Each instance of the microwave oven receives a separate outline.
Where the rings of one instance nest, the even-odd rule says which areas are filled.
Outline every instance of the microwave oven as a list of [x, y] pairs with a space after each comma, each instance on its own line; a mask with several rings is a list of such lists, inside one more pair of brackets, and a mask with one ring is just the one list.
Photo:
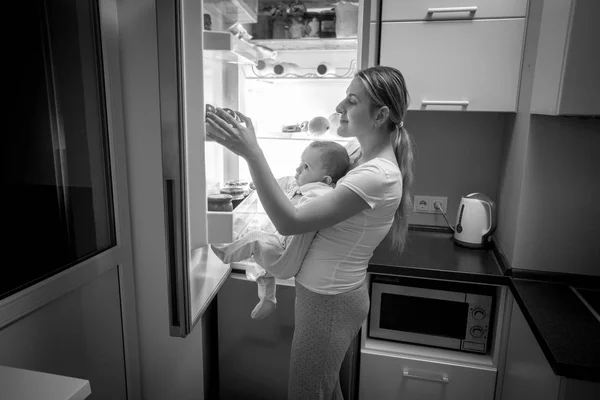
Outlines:
[[379, 275], [375, 275], [371, 281], [371, 308], [368, 325], [368, 336], [371, 338], [438, 347], [476, 353], [487, 353], [492, 335], [493, 310], [496, 292], [493, 286], [457, 282]]

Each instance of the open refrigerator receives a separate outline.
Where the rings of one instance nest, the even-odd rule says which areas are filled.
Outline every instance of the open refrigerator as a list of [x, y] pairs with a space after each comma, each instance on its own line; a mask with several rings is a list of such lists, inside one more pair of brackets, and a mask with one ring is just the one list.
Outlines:
[[[313, 140], [334, 140], [346, 145], [348, 140], [336, 135], [335, 107], [345, 96], [346, 89], [356, 71], [367, 63], [371, 1], [363, 0], [354, 3], [328, 0], [288, 1], [287, 27], [275, 33], [275, 25], [281, 23], [281, 7], [286, 2], [267, 0], [157, 0], [163, 179], [167, 235], [170, 330], [172, 336], [185, 337], [191, 333], [213, 300], [217, 302], [219, 354], [221, 364], [234, 361], [219, 367], [220, 386], [232, 390], [241, 373], [249, 381], [283, 379], [286, 383], [289, 346], [293, 329], [293, 279], [278, 283], [278, 309], [269, 322], [250, 320], [249, 311], [242, 316], [238, 314], [257, 301], [255, 284], [245, 279], [244, 263], [223, 265], [209, 248], [210, 243], [231, 242], [257, 214], [264, 213], [253, 191], [232, 211], [208, 211], [207, 197], [221, 191], [228, 181], [250, 181], [250, 175], [245, 161], [214, 142], [207, 141], [205, 131], [205, 112], [207, 104], [241, 111], [252, 119], [262, 149], [276, 178], [293, 176], [303, 150]], [[331, 15], [337, 5], [342, 3], [356, 12], [354, 34], [314, 36], [316, 21], [324, 31], [332, 28]], [[260, 356], [259, 351], [277, 352], [281, 365], [277, 370], [280, 378], [261, 376], [254, 364], [241, 372], [235, 359]], [[284, 336], [273, 338], [275, 344], [267, 350], [252, 349], [252, 335], [268, 337], [273, 332], [285, 332]], [[345, 362], [345, 392], [350, 391], [355, 353], [352, 348]], [[306, 8], [301, 12], [289, 12], [299, 4]], [[268, 387], [257, 398], [269, 398]], [[304, 27], [300, 38], [297, 29], [301, 19]], [[231, 290], [232, 286], [241, 285], [244, 290]], [[244, 326], [254, 332], [244, 335]], [[311, 22], [313, 35], [307, 34]], [[227, 333], [236, 331], [237, 339]]]

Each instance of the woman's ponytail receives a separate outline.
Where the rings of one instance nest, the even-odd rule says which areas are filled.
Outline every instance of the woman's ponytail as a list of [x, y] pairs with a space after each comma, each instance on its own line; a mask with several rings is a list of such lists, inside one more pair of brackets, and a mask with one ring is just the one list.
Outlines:
[[411, 194], [414, 177], [414, 172], [413, 167], [414, 161], [412, 140], [402, 123], [397, 126], [392, 138], [392, 143], [396, 157], [402, 176], [402, 192], [401, 201], [399, 206], [395, 213], [393, 224], [390, 230], [391, 238], [393, 247], [399, 251], [403, 250], [408, 229], [408, 215], [412, 207]]
[[359, 71], [356, 75], [363, 83], [370, 98], [373, 109], [385, 106], [389, 109], [388, 129], [398, 165], [402, 175], [402, 194], [400, 204], [394, 215], [394, 220], [388, 236], [391, 236], [392, 244], [399, 252], [403, 250], [408, 229], [408, 215], [411, 209], [411, 194], [414, 177], [413, 164], [413, 142], [404, 126], [404, 119], [410, 99], [404, 78], [400, 71], [392, 67], [382, 66], [376, 66]]

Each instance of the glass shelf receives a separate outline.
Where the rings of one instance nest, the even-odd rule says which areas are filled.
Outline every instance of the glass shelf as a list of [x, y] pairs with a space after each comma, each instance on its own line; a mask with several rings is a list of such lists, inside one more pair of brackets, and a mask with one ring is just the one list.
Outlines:
[[358, 42], [357, 38], [304, 38], [302, 39], [263, 39], [251, 40], [252, 43], [264, 46], [276, 51], [325, 51], [329, 52], [334, 51], [356, 51], [358, 48]]
[[305, 132], [273, 132], [271, 133], [265, 134], [257, 136], [257, 139], [262, 140], [285, 140], [287, 141], [292, 140], [307, 141], [324, 140], [340, 142], [348, 142], [354, 138], [348, 138], [337, 136], [327, 134], [319, 136], [310, 135]]

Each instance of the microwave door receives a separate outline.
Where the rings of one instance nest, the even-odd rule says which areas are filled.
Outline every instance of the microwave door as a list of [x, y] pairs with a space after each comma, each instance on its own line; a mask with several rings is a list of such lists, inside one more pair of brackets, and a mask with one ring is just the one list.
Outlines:
[[167, 275], [169, 295], [170, 336], [184, 337], [190, 334], [206, 308], [230, 272], [229, 266], [221, 263], [207, 245], [205, 157], [204, 88], [203, 78], [202, 21], [197, 18], [202, 15], [202, 2], [194, 0], [157, 0], [157, 20], [163, 175], [164, 203], [167, 255]]
[[468, 305], [465, 301], [465, 294], [461, 293], [441, 290], [376, 283], [372, 288], [372, 316], [369, 328], [371, 336], [392, 340], [456, 349], [460, 349], [464, 335]]

